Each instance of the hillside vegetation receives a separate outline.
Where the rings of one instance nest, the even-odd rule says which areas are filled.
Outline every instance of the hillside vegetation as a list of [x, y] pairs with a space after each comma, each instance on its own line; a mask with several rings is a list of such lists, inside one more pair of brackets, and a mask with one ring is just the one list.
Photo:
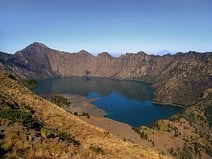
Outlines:
[[1, 114], [0, 119], [0, 134], [1, 138], [0, 142], [1, 146], [0, 148], [1, 156], [5, 158], [81, 158], [131, 158], [135, 159], [138, 158], [157, 159], [168, 158], [150, 149], [142, 147], [127, 141], [123, 141], [102, 129], [88, 124], [77, 117], [67, 112], [56, 105], [49, 102], [34, 94], [24, 86], [17, 81], [10, 78], [2, 72], [0, 72], [0, 110]]

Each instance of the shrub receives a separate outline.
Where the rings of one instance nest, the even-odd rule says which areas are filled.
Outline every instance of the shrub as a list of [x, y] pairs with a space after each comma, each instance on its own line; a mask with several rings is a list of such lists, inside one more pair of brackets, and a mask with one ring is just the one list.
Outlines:
[[10, 74], [11, 75], [8, 75], [9, 78], [13, 80], [17, 80], [16, 77]]
[[212, 107], [210, 106], [208, 106], [205, 111], [205, 115], [207, 119], [209, 126], [212, 127]]
[[94, 152], [99, 154], [99, 153], [103, 154], [104, 153], [103, 149], [99, 146], [96, 146], [92, 145], [88, 148]]
[[28, 112], [32, 114], [36, 113], [35, 112], [29, 105], [22, 104], [22, 105], [21, 109], [26, 112]]
[[159, 121], [157, 121], [153, 122], [153, 123], [149, 125], [149, 127], [155, 130], [160, 130], [160, 126]]
[[4, 118], [8, 119], [9, 120], [14, 123], [15, 122], [17, 122], [23, 124], [23, 126], [24, 126], [28, 128], [34, 128], [40, 130], [42, 126], [39, 122], [38, 122], [32, 117], [31, 113], [25, 112], [22, 111], [18, 109], [4, 108], [1, 112], [1, 117]]
[[144, 133], [144, 132], [139, 130], [139, 128], [133, 127], [132, 128], [133, 130], [140, 135], [141, 138], [147, 140], [148, 139], [148, 135]]
[[68, 106], [72, 103], [69, 101], [68, 100], [68, 99], [62, 96], [60, 96], [54, 95], [56, 96], [52, 96], [50, 99], [51, 102], [62, 107], [67, 106]]
[[83, 112], [82, 116], [86, 116], [89, 120], [90, 119], [90, 115], [87, 113]]
[[34, 79], [30, 79], [26, 81], [27, 84], [32, 85], [36, 85], [37, 83], [38, 82]]
[[75, 114], [73, 115], [78, 116], [78, 113], [76, 112], [73, 113]]
[[205, 149], [207, 154], [210, 156], [212, 156], [212, 150], [211, 146], [206, 145], [206, 149]]
[[70, 137], [70, 135], [64, 132], [60, 132], [62, 133], [59, 133], [59, 137], [62, 141], [66, 141], [70, 143], [72, 143], [77, 146], [81, 145], [80, 144], [79, 141], [75, 140], [74, 138]]
[[29, 80], [25, 80], [23, 83], [24, 85], [30, 89], [34, 88], [37, 84], [37, 81], [34, 79], [27, 79]]
[[1, 147], [1, 144], [0, 146], [0, 155], [3, 159], [3, 156], [7, 153], [7, 149], [6, 151], [5, 149]]
[[45, 127], [44, 126], [41, 130], [42, 137], [43, 136], [49, 138], [51, 138], [55, 137], [55, 134], [52, 130]]
[[140, 137], [143, 139], [147, 140], [148, 138], [147, 133], [146, 135], [143, 131], [141, 132], [140, 133]]

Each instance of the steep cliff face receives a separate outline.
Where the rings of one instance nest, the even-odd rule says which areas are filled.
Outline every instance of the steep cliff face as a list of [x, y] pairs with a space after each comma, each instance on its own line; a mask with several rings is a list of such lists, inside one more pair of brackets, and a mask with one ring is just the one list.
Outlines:
[[13, 74], [21, 78], [28, 78], [26, 77], [33, 78], [41, 78], [48, 77], [53, 75], [51, 67], [49, 62], [48, 53], [50, 52], [54, 52], [54, 50], [50, 49], [46, 46], [44, 44], [38, 43], [33, 43], [24, 49], [15, 53], [15, 55], [0, 53], [0, 61], [1, 65], [2, 65]]
[[188, 53], [184, 54], [179, 53], [173, 56], [165, 56], [158, 58], [155, 64], [153, 72], [154, 76], [153, 77], [154, 85], [156, 88], [155, 100], [159, 102], [165, 102], [170, 103], [181, 104], [187, 106], [193, 104], [200, 99], [205, 89], [212, 87], [211, 79], [212, 75], [212, 69], [211, 71], [212, 63], [212, 53], [206, 53], [202, 54], [193, 52]]
[[34, 43], [13, 55], [0, 53], [0, 61], [4, 66], [9, 68], [18, 74], [31, 78], [43, 78], [55, 76], [67, 77], [72, 76], [97, 76], [114, 78], [119, 79], [129, 79], [144, 80], [153, 83], [156, 89], [155, 101], [187, 105], [189, 105], [200, 97], [205, 89], [212, 87], [211, 79], [212, 77], [212, 53], [198, 53], [194, 52], [182, 53], [178, 53], [174, 55], [157, 56], [153, 55], [149, 55], [143, 52], [139, 52], [136, 54], [128, 53], [117, 58], [113, 57], [108, 53], [104, 52], [99, 54], [98, 56], [94, 56], [84, 50], [77, 53], [72, 53], [63, 52], [51, 49], [40, 43]]
[[[49, 53], [53, 53], [55, 51], [51, 49], [50, 49], [46, 46], [44, 44], [38, 43], [33, 43], [24, 49], [15, 53], [15, 58], [18, 59], [19, 63], [22, 64], [22, 68], [19, 69], [25, 69], [29, 71], [32, 76], [38, 77], [36, 78], [52, 76], [52, 71], [48, 56]], [[33, 73], [36, 73], [34, 76]], [[28, 73], [27, 76], [29, 76]], [[27, 71], [26, 72], [27, 74]]]

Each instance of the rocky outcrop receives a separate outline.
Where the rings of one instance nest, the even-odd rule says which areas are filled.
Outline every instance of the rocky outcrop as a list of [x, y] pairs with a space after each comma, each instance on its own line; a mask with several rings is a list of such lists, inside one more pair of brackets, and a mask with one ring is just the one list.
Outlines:
[[125, 79], [142, 80], [152, 82], [156, 89], [155, 101], [160, 102], [189, 105], [201, 96], [205, 89], [212, 87], [212, 52], [204, 53], [191, 52], [185, 53], [178, 53], [174, 55], [170, 55], [170, 54], [162, 56], [149, 55], [143, 52], [139, 52], [135, 54], [128, 53], [117, 58], [112, 56], [108, 53], [104, 52], [99, 54], [97, 57], [84, 50], [82, 50], [77, 53], [73, 53], [63, 52], [48, 48], [48, 47], [43, 44], [35, 42], [24, 49], [15, 53], [15, 55], [0, 53], [0, 60], [1, 66], [8, 68], [18, 75], [22, 75], [22, 77], [35, 78], [42, 78], [58, 76], [62, 77], [77, 76], [94, 76], [107, 77], [119, 79]]

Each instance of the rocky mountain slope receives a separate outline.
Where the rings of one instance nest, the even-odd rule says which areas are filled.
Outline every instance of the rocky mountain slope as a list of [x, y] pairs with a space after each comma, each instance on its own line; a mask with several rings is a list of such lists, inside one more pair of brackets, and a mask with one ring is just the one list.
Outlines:
[[161, 56], [149, 55], [143, 52], [139, 52], [136, 54], [128, 53], [117, 58], [113, 57], [108, 53], [104, 52], [99, 54], [98, 56], [94, 56], [83, 50], [77, 53], [72, 53], [63, 52], [48, 48], [48, 47], [43, 44], [35, 42], [24, 49], [15, 53], [15, 55], [0, 53], [0, 63], [1, 68], [11, 70], [17, 75], [21, 76], [21, 78], [42, 78], [58, 76], [62, 77], [77, 76], [97, 76], [114, 78], [119, 79], [125, 79], [142, 80], [153, 83], [156, 89], [155, 96], [155, 101], [165, 103], [179, 104], [187, 106], [196, 102], [201, 96], [206, 89], [212, 87], [212, 53], [198, 53], [194, 52], [182, 53], [178, 53], [174, 55], [167, 55]]

